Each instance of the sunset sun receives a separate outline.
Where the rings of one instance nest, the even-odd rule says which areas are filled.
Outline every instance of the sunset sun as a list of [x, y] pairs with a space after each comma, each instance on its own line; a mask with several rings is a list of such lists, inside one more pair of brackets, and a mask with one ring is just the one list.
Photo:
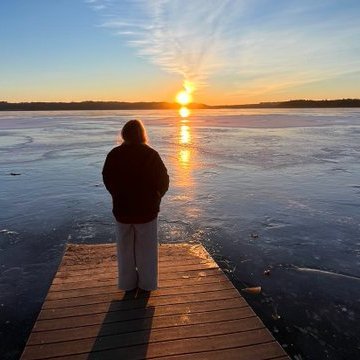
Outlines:
[[190, 93], [185, 90], [181, 90], [176, 96], [176, 102], [182, 105], [187, 105], [192, 101], [192, 97]]

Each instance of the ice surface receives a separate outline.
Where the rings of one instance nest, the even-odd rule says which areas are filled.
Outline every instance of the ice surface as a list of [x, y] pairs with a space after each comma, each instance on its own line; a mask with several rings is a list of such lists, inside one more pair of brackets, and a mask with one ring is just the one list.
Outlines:
[[[1, 276], [0, 285], [2, 338], [16, 340], [8, 341], [5, 350], [9, 358], [21, 349], [54, 274], [66, 242], [93, 243], [114, 241], [113, 223], [110, 198], [102, 184], [101, 171], [106, 154], [119, 140], [119, 132], [126, 120], [140, 117], [147, 127], [151, 145], [159, 151], [168, 168], [171, 180], [170, 189], [162, 204], [159, 237], [162, 242], [202, 242], [239, 287], [262, 286], [263, 295], [247, 298], [278, 338], [307, 358], [335, 358], [339, 356], [351, 359], [360, 345], [358, 340], [359, 326], [353, 315], [360, 312], [358, 279], [360, 275], [359, 242], [360, 224], [360, 109], [302, 109], [264, 110], [197, 110], [185, 122], [172, 111], [6, 112], [0, 113], [0, 236]], [[270, 276], [263, 276], [265, 269], [271, 269]], [[328, 276], [333, 273], [347, 276]]]

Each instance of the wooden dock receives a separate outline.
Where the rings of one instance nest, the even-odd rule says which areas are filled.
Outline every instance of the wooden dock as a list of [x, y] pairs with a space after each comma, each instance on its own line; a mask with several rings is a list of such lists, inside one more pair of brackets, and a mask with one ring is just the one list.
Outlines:
[[116, 251], [114, 243], [104, 245], [68, 245], [61, 264], [51, 286], [23, 353], [21, 360], [54, 358], [59, 359], [165, 359], [178, 360], [193, 359], [206, 360], [217, 359], [221, 360], [234, 359], [288, 359], [287, 355], [211, 257], [201, 245], [179, 244], [164, 244], [160, 246], [159, 269], [159, 289], [150, 294], [126, 294], [117, 289], [117, 274]]

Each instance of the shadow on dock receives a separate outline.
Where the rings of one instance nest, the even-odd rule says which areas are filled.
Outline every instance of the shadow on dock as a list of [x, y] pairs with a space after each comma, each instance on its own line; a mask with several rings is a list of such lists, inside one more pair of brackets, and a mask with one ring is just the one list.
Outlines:
[[142, 359], [146, 358], [155, 306], [147, 306], [150, 296], [150, 292], [140, 292], [132, 291], [125, 293], [123, 299], [119, 300], [112, 300], [103, 322], [100, 326], [99, 332], [94, 342], [94, 344], [88, 356], [90, 360], [98, 360], [119, 358], [124, 359]]

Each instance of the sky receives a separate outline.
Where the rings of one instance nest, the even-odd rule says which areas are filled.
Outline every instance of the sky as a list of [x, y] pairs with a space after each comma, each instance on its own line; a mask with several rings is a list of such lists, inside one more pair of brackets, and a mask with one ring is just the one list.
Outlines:
[[222, 104], [239, 104], [296, 99], [360, 98], [360, 0], [140, 0], [0, 0], [0, 101], [81, 101], [85, 100], [132, 101], [173, 101], [185, 80], [195, 85], [194, 101], [211, 105]]

